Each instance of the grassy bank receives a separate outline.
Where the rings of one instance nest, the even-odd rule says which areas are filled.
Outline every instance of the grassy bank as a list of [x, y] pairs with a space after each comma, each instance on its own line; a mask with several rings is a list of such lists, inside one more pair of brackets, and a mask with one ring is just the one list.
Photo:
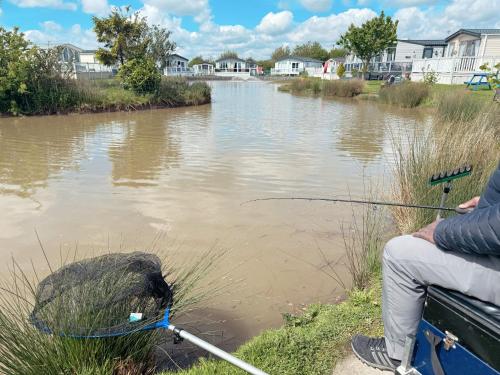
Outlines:
[[159, 86], [153, 93], [140, 94], [130, 90], [126, 90], [118, 79], [94, 80], [95, 81], [64, 79], [49, 80], [40, 83], [40, 88], [20, 97], [16, 103], [14, 112], [10, 107], [4, 110], [3, 115], [42, 115], [93, 112], [122, 111], [129, 111], [154, 108], [165, 108], [206, 104], [211, 101], [211, 88], [204, 82], [189, 82], [184, 79], [163, 77]]
[[452, 85], [436, 84], [428, 85], [423, 83], [411, 82], [385, 87], [382, 81], [340, 80], [329, 81], [316, 78], [303, 77], [293, 79], [284, 84], [280, 85], [279, 90], [296, 94], [332, 97], [357, 97], [361, 99], [375, 99], [385, 103], [405, 108], [411, 108], [419, 106], [426, 107], [442, 108], [444, 100], [456, 105], [457, 111], [461, 113], [463, 109], [463, 105], [476, 108], [476, 112], [481, 111], [483, 105], [488, 106], [492, 104], [493, 90], [483, 90], [474, 91], [467, 89], [465, 85]]

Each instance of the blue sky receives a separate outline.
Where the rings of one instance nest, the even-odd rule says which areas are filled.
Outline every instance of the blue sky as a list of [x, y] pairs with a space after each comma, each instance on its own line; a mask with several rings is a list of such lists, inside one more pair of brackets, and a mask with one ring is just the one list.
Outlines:
[[214, 57], [224, 50], [231, 49], [246, 57], [267, 58], [276, 46], [285, 44], [291, 46], [311, 40], [317, 40], [327, 48], [331, 47], [351, 23], [360, 24], [383, 10], [400, 21], [398, 32], [400, 38], [442, 38], [462, 27], [500, 27], [500, 0], [384, 0], [380, 1], [364, 0], [127, 0], [3, 0], [0, 4], [0, 25], [8, 28], [19, 26], [33, 42], [43, 45], [69, 42], [85, 48], [97, 47], [91, 19], [93, 15], [101, 16], [107, 14], [112, 7], [128, 5], [145, 15], [150, 23], [159, 24], [171, 30], [173, 38], [179, 46], [178, 52], [189, 57], [201, 54], [207, 57]]

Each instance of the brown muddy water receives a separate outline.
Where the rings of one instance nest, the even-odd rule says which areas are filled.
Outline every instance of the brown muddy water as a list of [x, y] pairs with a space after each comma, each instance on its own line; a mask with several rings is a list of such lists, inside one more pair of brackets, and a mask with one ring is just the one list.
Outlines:
[[[264, 329], [278, 326], [282, 323], [281, 313], [297, 311], [306, 304], [317, 302], [334, 302], [344, 290], [318, 269], [326, 263], [318, 248], [334, 263], [348, 286], [349, 279], [344, 266], [344, 251], [340, 223], [351, 219], [352, 212], [350, 206], [288, 201], [240, 204], [254, 198], [301, 196], [363, 196], [363, 178], [386, 181], [390, 173], [391, 134], [421, 126], [431, 120], [428, 115], [381, 106], [375, 103], [359, 101], [338, 101], [296, 96], [279, 92], [276, 85], [262, 82], [213, 82], [213, 104], [199, 107], [122, 113], [0, 119], [0, 274], [7, 275], [11, 256], [28, 269], [32, 258], [41, 275], [48, 272], [35, 235], [36, 230], [50, 258], [56, 263], [61, 255], [77, 247], [80, 256], [107, 251], [152, 249], [175, 253], [176, 259], [189, 264], [190, 259], [214, 246], [229, 250], [215, 270], [226, 286], [222, 293], [206, 301], [202, 308], [182, 318], [195, 331], [201, 330], [215, 341], [230, 349]], [[195, 322], [200, 319], [212, 322], [213, 326], [202, 329]]]

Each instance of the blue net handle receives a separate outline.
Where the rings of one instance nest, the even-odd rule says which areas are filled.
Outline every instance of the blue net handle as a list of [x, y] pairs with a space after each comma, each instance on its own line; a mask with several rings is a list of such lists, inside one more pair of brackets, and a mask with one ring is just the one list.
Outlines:
[[[125, 336], [131, 334], [143, 331], [148, 331], [162, 328], [166, 329], [170, 326], [169, 318], [170, 312], [170, 308], [166, 308], [164, 316], [162, 320], [161, 320], [142, 327], [138, 327], [134, 329], [118, 332], [114, 332], [99, 334], [91, 335], [77, 335], [69, 333], [60, 333], [59, 336], [64, 337], [79, 339], [91, 339], [108, 338]], [[34, 324], [37, 329], [47, 334], [54, 334], [47, 326], [41, 326], [38, 324]]]

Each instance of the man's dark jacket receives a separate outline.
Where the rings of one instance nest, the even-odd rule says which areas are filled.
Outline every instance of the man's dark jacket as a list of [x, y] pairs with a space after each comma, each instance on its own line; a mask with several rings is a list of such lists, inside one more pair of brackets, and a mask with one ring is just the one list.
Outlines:
[[491, 255], [500, 256], [500, 163], [490, 178], [490, 179], [476, 209], [468, 214], [455, 216], [451, 218], [444, 220], [437, 225], [434, 235], [434, 239], [437, 246], [443, 250], [484, 255]]

